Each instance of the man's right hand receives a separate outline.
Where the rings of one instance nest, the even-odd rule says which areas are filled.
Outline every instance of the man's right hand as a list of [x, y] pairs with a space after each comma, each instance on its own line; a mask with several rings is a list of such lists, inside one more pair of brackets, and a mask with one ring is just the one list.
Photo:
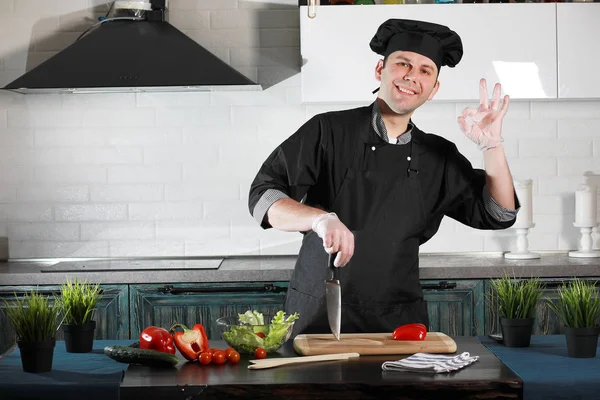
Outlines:
[[345, 266], [353, 255], [354, 251], [354, 235], [339, 219], [335, 213], [330, 213], [317, 216], [312, 223], [312, 229], [317, 233], [319, 237], [323, 239], [323, 245], [327, 253], [331, 254], [338, 253], [334, 261], [334, 266], [339, 267]]

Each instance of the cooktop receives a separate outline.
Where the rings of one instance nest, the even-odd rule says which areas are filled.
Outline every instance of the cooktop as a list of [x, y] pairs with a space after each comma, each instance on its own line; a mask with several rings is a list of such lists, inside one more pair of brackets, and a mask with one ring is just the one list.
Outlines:
[[145, 260], [103, 260], [81, 261], [66, 261], [57, 263], [49, 267], [42, 268], [42, 272], [46, 273], [67, 272], [97, 272], [106, 271], [110, 272], [119, 271], [161, 270], [167, 269], [170, 270], [214, 270], [219, 268], [224, 258], [206, 258], [204, 259], [193, 259], [155, 260], [151, 259]]

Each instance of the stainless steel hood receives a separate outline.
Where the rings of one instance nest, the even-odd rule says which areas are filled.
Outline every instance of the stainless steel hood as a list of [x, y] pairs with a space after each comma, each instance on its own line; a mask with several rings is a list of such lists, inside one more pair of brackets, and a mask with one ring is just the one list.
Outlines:
[[207, 50], [166, 21], [164, 9], [150, 11], [147, 18], [108, 18], [67, 48], [4, 87], [21, 93], [63, 93], [177, 91], [258, 90], [262, 88]]

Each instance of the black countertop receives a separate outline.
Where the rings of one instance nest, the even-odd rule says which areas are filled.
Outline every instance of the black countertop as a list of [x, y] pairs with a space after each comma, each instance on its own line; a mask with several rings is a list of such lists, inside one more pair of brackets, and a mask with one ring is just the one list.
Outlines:
[[[227, 398], [278, 399], [283, 398], [306, 399], [389, 399], [522, 399], [522, 380], [499, 360], [474, 337], [455, 337], [458, 353], [467, 352], [480, 357], [476, 363], [456, 372], [435, 374], [389, 371], [382, 371], [383, 361], [399, 360], [403, 356], [365, 356], [345, 361], [332, 361], [284, 366], [261, 370], [248, 370], [248, 356], [243, 356], [239, 364], [209, 365], [182, 361], [173, 369], [154, 369], [131, 365], [126, 372], [121, 387], [121, 399], [208, 399]], [[291, 341], [278, 352], [268, 357], [286, 357], [295, 356]], [[224, 341], [211, 341], [211, 347], [227, 348]]]

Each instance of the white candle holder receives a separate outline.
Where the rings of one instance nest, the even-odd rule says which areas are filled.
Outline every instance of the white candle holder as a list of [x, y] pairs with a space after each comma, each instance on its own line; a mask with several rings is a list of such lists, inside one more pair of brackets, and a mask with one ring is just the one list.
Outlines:
[[580, 245], [580, 250], [574, 251], [569, 252], [569, 257], [586, 258], [596, 258], [600, 257], [600, 251], [592, 250], [593, 241], [591, 236], [594, 226], [584, 225], [580, 225], [574, 222], [574, 226], [580, 229], [581, 234]]
[[516, 228], [517, 240], [516, 239], [517, 247], [517, 251], [505, 253], [504, 256], [507, 259], [540, 259], [540, 253], [530, 252], [528, 248], [529, 246], [527, 236], [530, 228], [532, 228], [536, 225], [532, 223], [530, 227]]

